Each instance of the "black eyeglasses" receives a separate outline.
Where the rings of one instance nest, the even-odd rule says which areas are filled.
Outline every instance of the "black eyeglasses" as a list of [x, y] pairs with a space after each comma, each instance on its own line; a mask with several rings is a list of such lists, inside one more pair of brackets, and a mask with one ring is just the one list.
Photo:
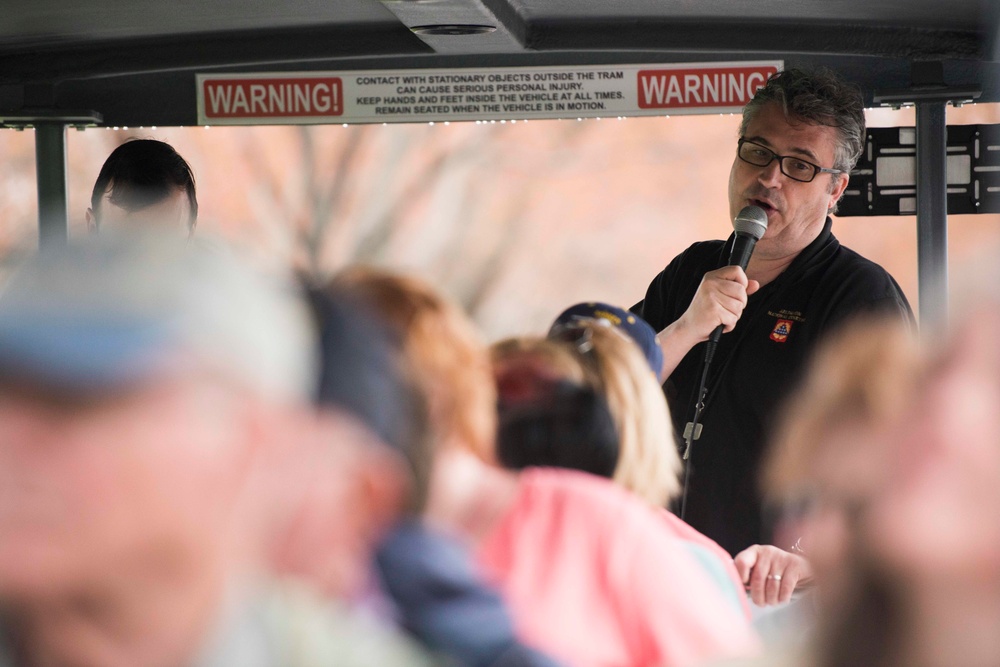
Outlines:
[[773, 160], [778, 159], [781, 173], [795, 181], [810, 183], [819, 173], [839, 174], [846, 173], [842, 170], [824, 168], [795, 156], [782, 156], [763, 146], [747, 140], [741, 137], [738, 142], [738, 157], [745, 162], [755, 166], [762, 167], [768, 166]]

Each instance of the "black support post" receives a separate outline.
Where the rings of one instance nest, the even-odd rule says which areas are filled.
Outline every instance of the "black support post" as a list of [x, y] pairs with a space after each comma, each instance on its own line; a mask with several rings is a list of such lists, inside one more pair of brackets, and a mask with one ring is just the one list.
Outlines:
[[948, 291], [947, 240], [947, 179], [946, 108], [949, 103], [960, 104], [973, 101], [981, 96], [981, 88], [977, 85], [952, 86], [945, 84], [943, 63], [935, 61], [916, 61], [911, 64], [911, 87], [907, 89], [875, 91], [873, 101], [877, 104], [896, 107], [906, 104], [914, 104], [916, 108], [916, 154], [915, 173], [918, 255], [919, 309], [921, 328], [930, 332], [942, 330], [947, 325]]
[[66, 125], [59, 122], [39, 122], [35, 126], [36, 170], [39, 218], [39, 247], [55, 243], [65, 243], [68, 235], [67, 179], [66, 170]]
[[922, 328], [931, 331], [943, 328], [947, 321], [948, 282], [947, 241], [947, 164], [946, 135], [946, 103], [942, 101], [918, 101], [916, 105], [916, 172], [919, 309]]

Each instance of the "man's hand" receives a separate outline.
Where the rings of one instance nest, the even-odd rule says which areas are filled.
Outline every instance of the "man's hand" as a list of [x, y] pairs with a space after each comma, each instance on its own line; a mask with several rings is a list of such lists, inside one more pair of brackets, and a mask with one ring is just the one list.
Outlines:
[[769, 545], [754, 545], [739, 553], [734, 560], [736, 568], [754, 603], [760, 607], [788, 602], [796, 588], [812, 583], [813, 574], [810, 564], [804, 557]]
[[722, 325], [725, 333], [734, 328], [746, 305], [748, 296], [760, 289], [758, 281], [748, 279], [744, 271], [738, 266], [727, 266], [705, 274], [689, 306], [683, 315], [661, 332], [658, 337], [664, 353], [664, 366], [661, 379], [669, 376], [687, 353], [697, 344], [708, 339], [711, 333], [717, 326]]
[[737, 266], [727, 266], [705, 274], [688, 308], [679, 320], [687, 330], [697, 337], [698, 342], [707, 340], [712, 331], [720, 324], [724, 327], [723, 332], [729, 332], [734, 328], [747, 304], [748, 296], [759, 289], [759, 283], [748, 279], [743, 269]]

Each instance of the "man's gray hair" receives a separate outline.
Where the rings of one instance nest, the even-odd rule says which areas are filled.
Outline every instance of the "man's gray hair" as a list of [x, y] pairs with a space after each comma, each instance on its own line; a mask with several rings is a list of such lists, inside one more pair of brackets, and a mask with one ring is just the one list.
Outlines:
[[820, 69], [811, 73], [794, 68], [774, 74], [744, 107], [739, 136], [744, 136], [749, 123], [766, 103], [776, 102], [781, 106], [787, 118], [836, 128], [839, 139], [836, 146], [833, 168], [849, 172], [853, 169], [864, 149], [866, 129], [862, 94], [857, 87], [844, 81], [830, 70]]

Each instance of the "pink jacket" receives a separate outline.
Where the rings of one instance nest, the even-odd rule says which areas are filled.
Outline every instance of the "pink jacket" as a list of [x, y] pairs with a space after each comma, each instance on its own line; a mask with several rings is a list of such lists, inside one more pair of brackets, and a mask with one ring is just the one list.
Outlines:
[[615, 667], [672, 666], [694, 665], [708, 659], [754, 654], [760, 646], [747, 620], [732, 606], [684, 547], [658, 512], [608, 480], [573, 471], [541, 468], [522, 471], [519, 492], [505, 516], [480, 546], [477, 556], [488, 577], [503, 591], [523, 640], [574, 666]]

